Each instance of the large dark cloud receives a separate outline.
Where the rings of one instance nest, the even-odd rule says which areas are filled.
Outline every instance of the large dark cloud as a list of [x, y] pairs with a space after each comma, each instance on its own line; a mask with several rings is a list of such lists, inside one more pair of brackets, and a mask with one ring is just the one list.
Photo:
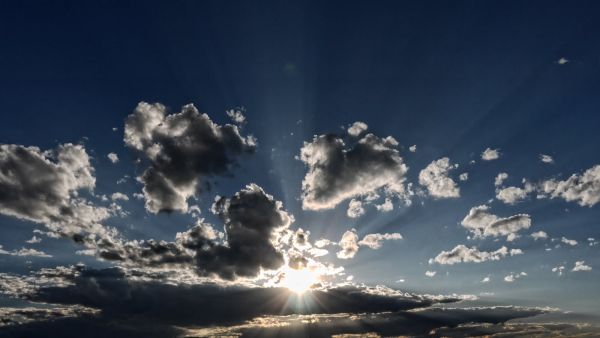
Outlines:
[[380, 138], [372, 134], [367, 134], [352, 145], [348, 146], [343, 139], [335, 135], [330, 134], [326, 135], [315, 136], [312, 142], [305, 142], [301, 150], [300, 159], [309, 167], [302, 183], [302, 194], [303, 208], [313, 210], [330, 209], [347, 199], [359, 196], [376, 195], [381, 188], [389, 195], [395, 195], [404, 198], [407, 193], [404, 183], [404, 176], [408, 169], [399, 153], [397, 141], [393, 137]]
[[125, 122], [124, 139], [127, 146], [144, 154], [149, 165], [140, 178], [144, 185], [143, 190], [146, 202], [146, 208], [152, 213], [175, 211], [186, 211], [188, 207], [187, 199], [195, 195], [202, 180], [212, 176], [229, 174], [232, 166], [236, 165], [236, 156], [254, 151], [257, 143], [252, 136], [242, 137], [237, 126], [228, 124], [220, 126], [214, 123], [207, 114], [201, 114], [191, 103], [183, 107], [181, 112], [167, 115], [167, 108], [159, 103], [151, 104], [141, 101]]
[[262, 269], [269, 270], [276, 269], [284, 264], [283, 254], [275, 245], [281, 235], [293, 221], [293, 217], [284, 210], [281, 202], [276, 200], [255, 184], [250, 184], [230, 198], [219, 197], [211, 209], [223, 220], [225, 233], [220, 236], [211, 224], [200, 222], [189, 230], [176, 235], [176, 240], [172, 242], [150, 240], [146, 241], [132, 241], [125, 243], [106, 243], [99, 255], [104, 259], [121, 261], [127, 264], [155, 267], [178, 264], [193, 268], [200, 276], [210, 276], [215, 275], [223, 279], [232, 280], [241, 277], [255, 277]]

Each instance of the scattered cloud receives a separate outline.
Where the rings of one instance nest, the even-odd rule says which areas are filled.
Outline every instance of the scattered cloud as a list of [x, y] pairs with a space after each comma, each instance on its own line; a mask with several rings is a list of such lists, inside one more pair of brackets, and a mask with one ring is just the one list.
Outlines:
[[569, 202], [576, 201], [579, 205], [591, 207], [600, 201], [600, 165], [597, 165], [587, 170], [582, 174], [573, 174], [567, 179], [562, 181], [553, 179], [543, 181], [538, 189], [540, 198], [561, 198]]
[[239, 108], [231, 109], [226, 111], [227, 116], [230, 117], [233, 122], [240, 125], [245, 123], [246, 122], [246, 118], [244, 114], [245, 112], [245, 108], [241, 107], [237, 107]]
[[585, 264], [585, 261], [576, 261], [574, 266], [572, 270], [573, 272], [584, 271], [591, 271], [592, 269], [591, 267]]
[[436, 271], [426, 271], [425, 274], [426, 276], [431, 278], [435, 276], [436, 275]]
[[460, 190], [452, 179], [448, 175], [450, 170], [456, 169], [456, 165], [452, 165], [449, 158], [446, 157], [439, 159], [432, 162], [419, 173], [419, 184], [426, 187], [430, 195], [437, 198], [453, 198], [460, 197]]
[[368, 125], [367, 124], [363, 122], [358, 121], [354, 123], [347, 129], [347, 133], [352, 136], [357, 137], [368, 129]]
[[552, 156], [544, 154], [540, 154], [539, 157], [540, 161], [544, 163], [551, 164], [555, 163], [554, 162], [554, 160]]
[[144, 186], [143, 191], [146, 202], [146, 209], [153, 213], [179, 211], [186, 212], [188, 207], [187, 199], [195, 195], [201, 184], [210, 177], [229, 174], [232, 167], [237, 165], [237, 156], [246, 153], [252, 153], [256, 147], [256, 139], [252, 136], [242, 136], [237, 126], [228, 124], [221, 126], [213, 122], [207, 114], [200, 114], [193, 104], [184, 105], [181, 112], [167, 115], [167, 108], [159, 103], [151, 104], [141, 101], [125, 122], [124, 139], [127, 146], [143, 155], [147, 161], [148, 165], [144, 172], [138, 179]]
[[485, 161], [489, 161], [498, 159], [500, 156], [500, 154], [499, 149], [492, 149], [488, 147], [481, 153], [481, 159]]
[[487, 261], [497, 261], [509, 255], [510, 256], [518, 255], [524, 253], [519, 249], [509, 249], [504, 246], [497, 250], [492, 252], [480, 251], [475, 247], [469, 248], [461, 244], [449, 251], [443, 251], [434, 258], [429, 260], [429, 264], [437, 263], [444, 265], [452, 265], [458, 263], [468, 263], [470, 262], [479, 263]]
[[523, 272], [519, 273], [512, 273], [504, 277], [504, 281], [507, 282], [513, 282], [522, 277], [527, 276], [527, 273]]
[[119, 160], [119, 158], [117, 154], [113, 152], [112, 152], [108, 154], [107, 157], [112, 163], [117, 163]]
[[462, 226], [464, 227], [477, 237], [482, 238], [490, 236], [496, 237], [505, 236], [508, 241], [512, 241], [517, 237], [520, 230], [528, 229], [531, 225], [531, 217], [527, 214], [519, 214], [504, 218], [499, 217], [489, 212], [490, 208], [486, 205], [481, 205], [476, 207], [471, 208], [468, 215], [461, 221]]
[[566, 57], [562, 57], [556, 62], [560, 65], [564, 65], [570, 62], [571, 61], [565, 58]]
[[469, 177], [469, 174], [466, 172], [459, 175], [460, 182], [461, 181], [467, 181]]
[[494, 185], [497, 187], [502, 185], [505, 179], [506, 180], [508, 178], [508, 174], [504, 172], [502, 172], [498, 174], [495, 179]]
[[320, 210], [333, 208], [341, 202], [347, 199], [371, 194], [376, 195], [381, 188], [388, 197], [397, 196], [403, 199], [408, 198], [409, 192], [404, 185], [407, 168], [399, 154], [397, 141], [391, 137], [380, 138], [372, 134], [366, 134], [352, 146], [347, 146], [342, 139], [334, 135], [325, 135], [315, 136], [312, 142], [305, 142], [301, 150], [300, 160], [308, 166], [308, 170], [302, 182], [302, 207], [306, 210]]
[[530, 236], [535, 240], [542, 239], [547, 239], [548, 237], [547, 233], [543, 231], [538, 231], [536, 232], [532, 232]]
[[575, 246], [579, 243], [575, 240], [569, 239], [563, 236], [561, 239], [561, 242], [568, 245], [573, 246]]
[[351, 218], [357, 218], [363, 215], [364, 215], [365, 211], [360, 200], [352, 199], [349, 203], [348, 209], [347, 212], [347, 216]]
[[417, 150], [417, 146], [415, 145], [413, 145], [409, 147], [409, 151], [415, 153]]

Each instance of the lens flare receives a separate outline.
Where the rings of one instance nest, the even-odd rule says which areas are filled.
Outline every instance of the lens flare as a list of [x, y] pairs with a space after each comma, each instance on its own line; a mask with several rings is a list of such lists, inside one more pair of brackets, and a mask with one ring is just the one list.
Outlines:
[[318, 281], [318, 275], [316, 271], [312, 271], [306, 268], [297, 270], [295, 269], [289, 268], [284, 271], [284, 276], [280, 283], [281, 286], [285, 287], [294, 292], [300, 294], [310, 289], [312, 285], [316, 284]]

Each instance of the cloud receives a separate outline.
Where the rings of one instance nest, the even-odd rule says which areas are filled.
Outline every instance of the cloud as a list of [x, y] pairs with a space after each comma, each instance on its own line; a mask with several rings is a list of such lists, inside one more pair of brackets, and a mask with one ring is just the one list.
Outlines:
[[522, 250], [518, 249], [513, 249], [509, 250], [504, 246], [493, 252], [480, 251], [475, 247], [469, 248], [461, 244], [449, 251], [443, 251], [434, 258], [429, 260], [429, 264], [437, 263], [444, 265], [451, 265], [462, 262], [465, 263], [471, 262], [478, 263], [488, 261], [496, 261], [502, 259], [508, 255], [512, 256], [522, 254]]
[[393, 210], [394, 208], [394, 206], [390, 198], [386, 198], [384, 202], [385, 203], [383, 203], [379, 205], [375, 205], [376, 209], [383, 212], [388, 212]]
[[351, 218], [357, 218], [363, 215], [364, 215], [365, 211], [360, 200], [352, 199], [349, 203], [348, 209], [347, 212], [347, 216]]
[[35, 249], [29, 248], [22, 248], [18, 250], [8, 251], [4, 250], [1, 244], [0, 247], [0, 255], [4, 254], [7, 255], [17, 256], [34, 257], [39, 257], [48, 258], [52, 257], [52, 256], [41, 251]]
[[504, 277], [504, 281], [506, 282], [510, 282], [511, 283], [520, 278], [524, 276], [527, 276], [527, 273], [523, 272], [519, 273], [512, 273]]
[[226, 111], [227, 116], [230, 117], [233, 122], [240, 125], [245, 123], [246, 122], [246, 118], [244, 115], [245, 110], [243, 107], [239, 107], [241, 108], [231, 109]]
[[347, 199], [370, 194], [376, 195], [378, 190], [383, 189], [387, 196], [397, 196], [404, 199], [408, 198], [409, 193], [404, 186], [405, 176], [408, 169], [399, 154], [397, 141], [391, 137], [380, 138], [372, 134], [365, 135], [351, 146], [346, 145], [341, 138], [331, 134], [315, 136], [312, 142], [305, 142], [301, 149], [300, 160], [308, 166], [308, 170], [302, 182], [302, 207], [306, 210], [320, 210], [333, 208], [341, 202]]
[[539, 157], [540, 161], [544, 163], [551, 164], [555, 163], [554, 162], [554, 158], [553, 160], [552, 156], [544, 154], [540, 154]]
[[507, 204], [513, 205], [522, 200], [526, 198], [528, 194], [531, 190], [527, 188], [525, 189], [520, 188], [516, 187], [509, 187], [505, 188], [496, 190], [496, 198], [501, 201]]
[[510, 241], [514, 240], [520, 230], [527, 229], [531, 226], [531, 217], [527, 214], [519, 214], [504, 218], [501, 218], [489, 212], [489, 207], [485, 205], [481, 205], [476, 207], [471, 208], [468, 215], [461, 221], [462, 226], [467, 229], [477, 237], [482, 237], [494, 236], [492, 237], [506, 236], [507, 240]]
[[128, 196], [124, 194], [119, 192], [116, 192], [111, 195], [111, 199], [114, 201], [122, 200], [124, 201], [128, 201], [129, 199], [129, 197]]
[[417, 150], [417, 146], [415, 145], [413, 145], [409, 147], [409, 151], [415, 153]]
[[112, 152], [108, 154], [107, 157], [112, 163], [117, 163], [119, 160], [118, 155], [116, 153]]
[[495, 179], [494, 185], [497, 186], [497, 187], [502, 185], [505, 179], [506, 180], [508, 178], [508, 174], [504, 172], [502, 172], [497, 175]]
[[469, 174], [466, 172], [459, 175], [460, 182], [461, 181], [467, 181], [469, 177]]
[[484, 277], [481, 281], [481, 283], [488, 283], [490, 282], [490, 278], [491, 277], [488, 276]]
[[[341, 259], [348, 259], [353, 258], [358, 251], [360, 246], [365, 246], [375, 250], [379, 249], [382, 245], [382, 241], [391, 240], [398, 240], [402, 239], [402, 235], [398, 233], [386, 233], [382, 234], [378, 233], [366, 234], [360, 242], [355, 228], [345, 232], [337, 245], [342, 249], [337, 253], [337, 257]], [[321, 246], [336, 244], [329, 241], [325, 242], [318, 242], [315, 244]]]
[[419, 173], [419, 182], [421, 185], [426, 187], [430, 195], [437, 198], [455, 198], [460, 196], [460, 190], [452, 179], [448, 175], [449, 171], [457, 167], [451, 164], [449, 158], [445, 157], [432, 162]]
[[246, 153], [252, 153], [256, 147], [256, 140], [251, 136], [242, 137], [236, 125], [225, 124], [221, 126], [213, 122], [207, 114], [201, 114], [191, 103], [183, 107], [181, 112], [167, 115], [167, 108], [159, 103], [152, 104], [140, 102], [132, 114], [125, 120], [124, 139], [127, 146], [143, 154], [148, 164], [143, 174], [137, 179], [144, 184], [143, 192], [146, 202], [146, 209], [152, 213], [178, 211], [187, 212], [189, 198], [196, 195], [201, 183], [207, 183], [207, 179], [214, 176], [228, 175], [237, 162], [237, 156]]
[[31, 239], [27, 240], [26, 243], [32, 244], [36, 244], [41, 242], [43, 240], [35, 235], [33, 235]]
[[359, 249], [358, 240], [358, 236], [355, 230], [353, 229], [348, 231], [344, 232], [340, 241], [338, 244], [340, 246], [341, 250], [337, 252], [337, 257], [341, 259], [348, 259], [353, 258]]
[[575, 246], [579, 243], [576, 240], [568, 239], [567, 238], [563, 236], [561, 239], [561, 242], [571, 246]]
[[566, 57], [562, 57], [556, 62], [560, 65], [564, 65], [570, 62], [571, 61], [565, 58]]
[[367, 124], [363, 122], [357, 121], [352, 124], [352, 126], [347, 129], [347, 133], [352, 136], [357, 137], [368, 129], [368, 125]]
[[547, 180], [542, 182], [538, 189], [540, 193], [539, 197], [544, 198], [561, 198], [569, 202], [576, 201], [579, 205], [591, 207], [600, 201], [600, 165], [596, 165], [587, 170], [582, 174], [573, 174], [567, 179], [562, 181], [558, 181], [554, 179]]
[[560, 276], [563, 275], [563, 272], [565, 268], [564, 266], [556, 266], [558, 267], [553, 267], [551, 270], [551, 271], [556, 273]]
[[500, 154], [499, 149], [492, 149], [488, 147], [481, 153], [481, 159], [485, 161], [489, 161], [498, 159], [500, 156]]
[[93, 316], [99, 314], [98, 310], [92, 308], [76, 305], [69, 306], [59, 306], [50, 308], [34, 307], [28, 307], [14, 308], [4, 307], [0, 308], [0, 328], [7, 329], [7, 327], [19, 326], [30, 323], [35, 323], [60, 320], [60, 319], [87, 316]]
[[426, 276], [431, 278], [435, 276], [436, 275], [436, 271], [426, 271], [425, 274]]
[[584, 271], [591, 271], [592, 269], [591, 267], [585, 264], [585, 261], [576, 261], [574, 266], [572, 270], [573, 272]]
[[548, 237], [547, 233], [543, 231], [538, 231], [530, 234], [531, 237], [535, 239], [533, 240], [543, 239], [547, 239]]

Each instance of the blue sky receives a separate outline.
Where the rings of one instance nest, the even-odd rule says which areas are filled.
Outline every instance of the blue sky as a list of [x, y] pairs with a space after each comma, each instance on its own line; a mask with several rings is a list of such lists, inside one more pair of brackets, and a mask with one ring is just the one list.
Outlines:
[[[351, 259], [336, 258], [337, 243], [318, 261], [344, 268], [336, 283], [343, 283], [352, 274], [354, 284], [381, 285], [422, 294], [469, 294], [480, 298], [467, 304], [548, 306], [590, 315], [600, 311], [599, 275], [600, 205], [582, 200], [600, 195], [600, 177], [591, 174], [571, 199], [543, 188], [544, 182], [566, 182], [574, 174], [579, 181], [584, 173], [600, 163], [600, 95], [599, 3], [591, 1], [572, 3], [552, 1], [380, 2], [335, 1], [237, 2], [203, 1], [154, 2], [108, 1], [85, 2], [5, 1], [0, 4], [0, 103], [0, 143], [53, 150], [65, 143], [81, 144], [89, 156], [95, 182], [92, 190], [82, 189], [79, 196], [96, 205], [109, 207], [111, 194], [121, 192], [130, 199], [114, 201], [127, 213], [115, 212], [101, 221], [103, 226], [116, 228], [124, 240], [174, 240], [176, 233], [189, 230], [201, 217], [223, 232], [223, 223], [210, 210], [216, 196], [230, 197], [252, 182], [258, 185], [296, 219], [289, 228], [309, 230], [311, 244], [322, 237], [338, 243], [345, 232], [354, 228], [360, 240], [368, 234], [400, 233], [402, 240], [383, 240], [377, 250], [362, 245]], [[178, 211], [156, 213], [144, 207], [148, 196], [137, 198], [146, 184], [135, 179], [154, 164], [123, 138], [127, 120], [140, 101], [164, 104], [166, 114], [178, 113], [189, 102], [219, 126], [232, 123], [225, 111], [240, 110], [247, 120], [239, 125], [241, 137], [254, 136], [259, 144], [250, 153], [236, 154], [229, 173], [201, 176], [188, 205], [198, 204], [200, 216]], [[350, 148], [369, 132], [381, 139], [391, 135], [398, 143], [392, 146], [408, 169], [402, 177], [402, 185], [412, 184], [409, 206], [399, 194], [389, 195], [395, 209], [385, 213], [374, 206], [385, 201], [385, 188], [367, 189], [323, 211], [302, 208], [307, 191], [302, 185], [312, 167], [300, 158], [301, 150], [317, 136], [334, 133]], [[35, 229], [47, 231], [45, 223], [12, 214], [10, 201], [0, 200], [1, 273], [22, 275], [43, 268], [83, 263], [90, 269], [108, 268], [121, 263], [75, 253], [83, 247], [67, 238], [50, 238], [38, 233], [41, 243], [27, 243]], [[531, 226], [513, 231], [517, 238], [510, 241], [504, 236], [474, 236], [461, 223], [472, 208], [483, 205], [498, 218], [527, 214]], [[480, 263], [439, 264], [429, 260], [462, 244], [490, 253], [504, 246], [523, 252]], [[453, 167], [435, 180], [450, 178], [461, 191], [454, 197], [438, 197], [418, 178], [423, 168], [445, 157]], [[523, 178], [533, 186], [521, 199], [508, 204], [496, 197], [503, 188], [526, 188]], [[354, 219], [346, 214], [351, 198], [362, 201], [365, 213]], [[346, 130], [357, 120], [369, 125], [367, 130], [354, 139]], [[36, 249], [53, 257], [11, 256], [22, 247]], [[497, 160], [482, 160], [482, 152], [488, 148], [500, 151]], [[500, 172], [509, 177], [497, 187], [493, 182]], [[535, 240], [529, 234], [543, 230], [548, 237]], [[380, 199], [369, 203], [368, 194], [378, 191]], [[589, 268], [573, 272], [577, 261]], [[107, 154], [115, 153], [120, 161], [112, 163]], [[550, 155], [551, 163], [541, 161], [540, 154]], [[504, 280], [509, 275], [520, 275], [512, 283]], [[0, 304], [14, 303], [7, 295]], [[466, 181], [458, 176], [468, 172]]]

